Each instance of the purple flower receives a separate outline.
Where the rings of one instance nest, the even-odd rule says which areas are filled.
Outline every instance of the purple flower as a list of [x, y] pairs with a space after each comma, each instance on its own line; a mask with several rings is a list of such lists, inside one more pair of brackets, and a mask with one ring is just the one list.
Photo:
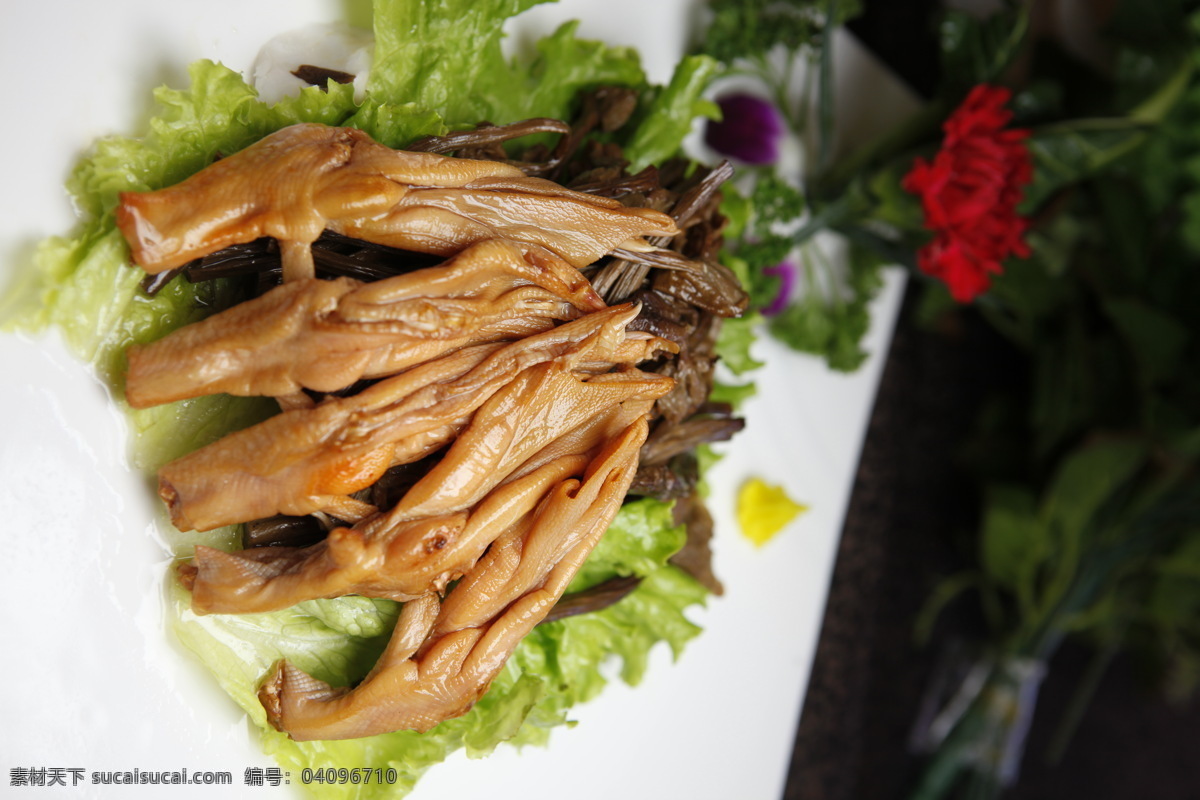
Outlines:
[[796, 280], [796, 267], [788, 261], [774, 266], [764, 268], [763, 273], [770, 276], [778, 277], [780, 281], [779, 290], [771, 302], [760, 310], [764, 316], [774, 316], [785, 310], [789, 304]]
[[718, 122], [709, 120], [706, 127], [705, 141], [713, 149], [723, 155], [751, 165], [766, 165], [774, 163], [778, 159], [780, 142], [785, 132], [785, 126], [778, 110], [768, 101], [751, 94], [728, 94], [716, 100], [724, 117]]

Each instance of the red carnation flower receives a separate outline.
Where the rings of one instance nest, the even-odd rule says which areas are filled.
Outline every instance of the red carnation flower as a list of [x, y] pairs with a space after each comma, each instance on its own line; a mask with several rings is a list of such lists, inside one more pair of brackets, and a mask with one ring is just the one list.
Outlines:
[[903, 181], [903, 189], [921, 197], [926, 227], [935, 233], [932, 241], [917, 252], [920, 270], [945, 282], [955, 300], [966, 303], [988, 289], [991, 275], [1002, 273], [1002, 261], [1011, 255], [1027, 257], [1030, 250], [1022, 238], [1028, 222], [1015, 211], [1022, 198], [1022, 190], [1032, 179], [1032, 160], [1024, 142], [1030, 133], [1026, 130], [1005, 129], [1013, 114], [1004, 107], [1012, 94], [1006, 88], [983, 85], [974, 88], [960, 107], [944, 123], [945, 140], [931, 163], [919, 158]]

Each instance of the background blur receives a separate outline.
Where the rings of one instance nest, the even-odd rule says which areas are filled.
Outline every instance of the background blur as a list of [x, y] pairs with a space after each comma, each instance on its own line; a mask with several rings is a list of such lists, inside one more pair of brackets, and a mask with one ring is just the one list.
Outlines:
[[[977, 634], [982, 623], [963, 602], [941, 616], [931, 646], [921, 647], [914, 642], [914, 620], [939, 578], [969, 565], [977, 521], [976, 488], [960, 465], [962, 444], [987, 394], [1015, 379], [1017, 354], [969, 309], [960, 310], [931, 331], [914, 324], [914, 312], [925, 284], [910, 282], [874, 410], [841, 543], [816, 660], [801, 719], [786, 796], [790, 800], [840, 800], [903, 797], [921, 763], [906, 747], [927, 683], [948, 643]], [[1050, 739], [1088, 665], [1091, 651], [1068, 644], [1055, 657], [1040, 695], [1019, 781], [1005, 796], [1016, 799], [1175, 800], [1200, 797], [1200, 700], [1180, 705], [1166, 702], [1137, 662], [1122, 655], [1110, 666], [1060, 761], [1047, 763]], [[937, 4], [931, 0], [867, 0], [865, 15], [850, 24], [851, 31], [923, 97], [939, 82], [936, 34], [929, 22]]]

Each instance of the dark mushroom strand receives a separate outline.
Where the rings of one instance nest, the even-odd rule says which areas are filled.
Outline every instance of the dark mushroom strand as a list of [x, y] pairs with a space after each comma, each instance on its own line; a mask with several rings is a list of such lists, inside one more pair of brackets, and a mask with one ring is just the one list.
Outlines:
[[564, 595], [539, 624], [544, 624], [575, 616], [605, 609], [623, 599], [635, 590], [641, 583], [643, 579], [637, 576], [619, 576], [604, 581], [594, 586]]
[[340, 84], [351, 84], [355, 79], [355, 75], [343, 71], [307, 64], [302, 64], [290, 73], [308, 84], [324, 88], [330, 80]]

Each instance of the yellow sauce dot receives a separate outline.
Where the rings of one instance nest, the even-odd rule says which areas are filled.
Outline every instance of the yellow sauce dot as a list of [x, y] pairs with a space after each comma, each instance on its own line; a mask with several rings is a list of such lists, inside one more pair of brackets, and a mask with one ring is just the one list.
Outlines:
[[740, 490], [737, 501], [737, 516], [743, 535], [759, 547], [763, 546], [800, 514], [808, 510], [808, 506], [797, 503], [788, 497], [782, 487], [771, 485], [758, 478], [752, 478], [744, 483]]

